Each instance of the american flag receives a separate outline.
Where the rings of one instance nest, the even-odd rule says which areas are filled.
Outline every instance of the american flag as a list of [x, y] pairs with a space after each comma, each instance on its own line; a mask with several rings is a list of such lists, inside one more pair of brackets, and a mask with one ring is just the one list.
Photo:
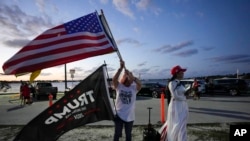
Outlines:
[[66, 23], [55, 27], [44, 32], [37, 37], [24, 47], [18, 52], [8, 60], [4, 63], [3, 68], [5, 74], [19, 74], [31, 72], [71, 62], [99, 55], [110, 53], [115, 51], [115, 48], [111, 41], [108, 37], [104, 30], [103, 26], [100, 20], [97, 12], [94, 12], [74, 20], [70, 21]]

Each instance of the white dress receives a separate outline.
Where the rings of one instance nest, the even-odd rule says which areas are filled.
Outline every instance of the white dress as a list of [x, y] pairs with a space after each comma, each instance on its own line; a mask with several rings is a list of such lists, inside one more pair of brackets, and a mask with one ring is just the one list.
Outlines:
[[188, 107], [185, 94], [185, 87], [182, 85], [178, 85], [180, 84], [179, 80], [174, 80], [170, 82], [168, 86], [172, 97], [168, 108], [167, 121], [167, 137], [166, 141], [187, 141], [187, 131], [186, 127], [188, 118]]

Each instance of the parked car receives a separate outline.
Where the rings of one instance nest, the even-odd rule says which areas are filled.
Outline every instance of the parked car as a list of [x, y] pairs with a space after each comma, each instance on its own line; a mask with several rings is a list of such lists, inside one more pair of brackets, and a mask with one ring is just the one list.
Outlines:
[[221, 78], [219, 79], [214, 79], [213, 82], [213, 92], [216, 93], [227, 93], [233, 96], [239, 95], [244, 92], [246, 92], [248, 88], [248, 84], [247, 83], [244, 79], [232, 78]]
[[144, 82], [143, 84], [142, 82], [142, 87], [140, 91], [139, 90], [138, 95], [147, 96], [149, 96], [155, 98], [159, 98], [162, 92], [163, 93], [165, 94], [165, 87], [166, 85], [155, 82], [156, 83], [152, 82]]
[[[182, 79], [184, 80], [180, 80], [181, 84], [185, 87], [187, 91], [187, 95], [192, 96], [193, 92], [192, 94], [192, 85], [194, 81], [194, 79]], [[198, 93], [203, 94], [206, 92], [205, 82], [202, 80], [197, 80], [198, 84]]]
[[57, 87], [53, 87], [52, 84], [53, 83], [47, 82], [37, 82], [34, 86], [35, 90], [34, 91], [34, 95], [33, 95], [38, 101], [42, 96], [44, 97], [48, 97], [50, 93], [51, 94], [53, 95], [53, 99], [56, 99], [57, 95], [58, 89]]

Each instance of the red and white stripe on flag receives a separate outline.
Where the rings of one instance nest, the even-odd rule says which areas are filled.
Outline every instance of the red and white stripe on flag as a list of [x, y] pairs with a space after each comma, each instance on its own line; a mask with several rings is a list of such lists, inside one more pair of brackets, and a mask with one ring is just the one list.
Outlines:
[[115, 51], [114, 47], [111, 41], [105, 33], [97, 11], [84, 16], [61, 25], [55, 27], [46, 31], [38, 36], [24, 47], [8, 60], [4, 63], [3, 68], [5, 74], [17, 74], [31, 72], [71, 62], [99, 55], [110, 53]]
[[160, 141], [167, 141], [167, 121], [166, 121], [159, 130], [158, 132], [160, 133]]

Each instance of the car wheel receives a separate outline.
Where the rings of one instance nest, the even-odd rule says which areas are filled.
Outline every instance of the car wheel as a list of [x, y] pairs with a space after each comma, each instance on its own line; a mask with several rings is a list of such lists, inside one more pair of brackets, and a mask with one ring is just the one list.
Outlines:
[[155, 91], [152, 92], [152, 97], [154, 98], [158, 98], [159, 97], [157, 92]]
[[234, 89], [233, 89], [229, 91], [230, 95], [234, 96], [238, 95], [238, 91]]

